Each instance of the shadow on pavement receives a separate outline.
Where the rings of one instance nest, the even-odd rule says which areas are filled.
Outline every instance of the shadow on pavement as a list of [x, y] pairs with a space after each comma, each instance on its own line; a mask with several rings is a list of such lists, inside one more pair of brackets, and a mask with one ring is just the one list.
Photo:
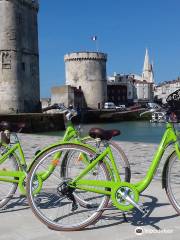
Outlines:
[[4, 207], [5, 208], [0, 209], [0, 214], [5, 213], [13, 212], [18, 211], [29, 209], [29, 207], [26, 197], [14, 197], [9, 204]]
[[[112, 210], [106, 210], [102, 216], [97, 222], [85, 229], [83, 230], [98, 229], [105, 228], [117, 225], [124, 223], [126, 223], [126, 220], [130, 224], [134, 226], [149, 226], [153, 227], [158, 230], [161, 228], [158, 225], [159, 222], [168, 219], [174, 218], [178, 216], [178, 214], [166, 215], [166, 212], [162, 212], [164, 216], [152, 216], [151, 215], [155, 209], [168, 205], [167, 206], [171, 205], [168, 203], [160, 203], [156, 197], [149, 195], [142, 195], [140, 196], [145, 198], [145, 202], [143, 205], [148, 211], [149, 212], [145, 215], [147, 216], [142, 217], [142, 215], [139, 211], [135, 209], [133, 211], [125, 213], [126, 219], [123, 216], [123, 213], [119, 210], [115, 208]], [[29, 209], [28, 203], [26, 198], [24, 197], [19, 197], [17, 198], [13, 198], [12, 202], [5, 207], [5, 208], [0, 210], [0, 214], [4, 213], [12, 212]]]
[[167, 205], [168, 206], [171, 204], [167, 203], [160, 203], [156, 197], [148, 195], [141, 195], [141, 196], [146, 198], [146, 202], [142, 205], [149, 211], [146, 215], [147, 216], [142, 217], [142, 215], [138, 210], [134, 209], [133, 211], [129, 212], [126, 213], [126, 219], [125, 218], [124, 220], [123, 213], [119, 211], [121, 210], [112, 210], [114, 211], [108, 213], [106, 210], [103, 215], [99, 221], [94, 225], [87, 228], [87, 230], [94, 229], [105, 228], [117, 225], [122, 223], [126, 223], [127, 218], [128, 223], [134, 226], [148, 226], [148, 225], [155, 228], [155, 229], [159, 230], [160, 228], [158, 225], [159, 222], [168, 219], [174, 218], [179, 216], [179, 215], [175, 213], [171, 215], [166, 215], [165, 211], [163, 216], [151, 216], [151, 215], [156, 208], [162, 207]]

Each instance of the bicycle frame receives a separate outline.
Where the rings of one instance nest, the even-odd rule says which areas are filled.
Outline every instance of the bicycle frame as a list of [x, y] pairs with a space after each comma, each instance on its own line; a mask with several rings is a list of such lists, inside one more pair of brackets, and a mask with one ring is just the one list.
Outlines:
[[[22, 195], [26, 194], [25, 186], [24, 185], [24, 181], [28, 173], [36, 158], [36, 157], [32, 160], [30, 164], [28, 166], [21, 146], [21, 145], [19, 141], [12, 146], [6, 145], [8, 144], [1, 143], [6, 149], [7, 150], [2, 156], [0, 159], [0, 165], [6, 161], [7, 160], [8, 162], [8, 157], [12, 155], [14, 156], [18, 164], [19, 170], [17, 171], [0, 170], [0, 181], [14, 183], [18, 183], [18, 185], [19, 189]], [[74, 139], [78, 137], [78, 133], [74, 127], [71, 121], [68, 121], [66, 130], [64, 135], [63, 140], [58, 141], [58, 143], [61, 142], [68, 141]], [[48, 171], [44, 172], [43, 179], [44, 180], [46, 180], [54, 170], [56, 166], [52, 163], [49, 167]], [[47, 147], [36, 156], [38, 156], [48, 149], [50, 147]], [[61, 152], [56, 154], [55, 158], [60, 158], [61, 154]], [[17, 151], [20, 154], [16, 154]], [[55, 144], [51, 145], [54, 146], [54, 145]]]
[[[1, 143], [7, 150], [7, 151], [0, 159], [0, 165], [6, 161], [11, 154], [14, 156], [18, 164], [19, 169], [18, 171], [14, 171], [0, 170], [0, 181], [12, 183], [18, 183], [18, 187], [20, 192], [22, 195], [26, 195], [26, 191], [24, 182], [26, 178], [27, 174], [30, 170], [37, 157], [38, 157], [52, 147], [61, 144], [65, 142], [73, 141], [76, 143], [81, 144], [82, 141], [88, 139], [88, 137], [86, 137], [82, 139], [80, 139], [78, 132], [74, 127], [74, 126], [71, 121], [67, 121], [67, 126], [63, 139], [60, 139], [58, 142], [51, 145], [39, 152], [30, 163], [28, 166], [21, 146], [21, 145], [19, 141], [11, 147], [10, 146], [3, 143]], [[40, 173], [37, 176], [39, 180], [39, 185], [38, 189], [36, 189], [37, 193], [41, 188], [43, 180], [44, 181], [51, 175], [57, 166], [56, 162], [54, 165], [54, 162], [58, 159], [60, 159], [62, 153], [58, 151], [54, 156], [52, 160], [52, 163], [49, 165], [47, 170]], [[86, 161], [87, 166], [88, 162], [84, 157], [84, 161]], [[108, 167], [108, 163], [106, 163], [109, 170], [110, 171], [112, 170]], [[18, 151], [19, 155], [15, 153]]]
[[[4, 153], [0, 159], [0, 164], [4, 163], [8, 158], [8, 157], [12, 155], [16, 158], [20, 171], [14, 171], [0, 170], [0, 181], [9, 182], [19, 183], [17, 182], [20, 180], [14, 179], [9, 179], [12, 178], [21, 178], [24, 176], [23, 171], [23, 170], [27, 168], [26, 163], [26, 162], [22, 148], [19, 142], [18, 142], [11, 147], [3, 143], [1, 143], [5, 148], [7, 150], [6, 153]], [[19, 155], [15, 153], [18, 151]], [[3, 177], [5, 177], [7, 178], [1, 178]], [[8, 178], [6, 177], [10, 177], [11, 178]]]
[[[88, 191], [102, 194], [111, 195], [118, 187], [121, 182], [121, 179], [118, 173], [116, 165], [114, 159], [113, 155], [109, 146], [107, 146], [107, 148], [95, 159], [74, 179], [71, 181], [70, 186], [76, 188]], [[165, 150], [166, 150], [167, 146], [173, 143], [174, 145], [175, 150], [178, 157], [180, 160], [180, 152], [178, 140], [172, 123], [167, 123], [166, 125], [166, 129], [163, 136], [158, 148], [154, 156], [151, 164], [148, 170], [144, 179], [136, 183], [130, 185], [134, 188], [140, 193], [144, 191], [149, 185], [151, 182], [161, 160]], [[95, 167], [99, 161], [103, 161], [106, 156], [109, 156], [112, 165], [112, 169], [114, 173], [115, 178], [113, 181], [91, 180], [83, 179], [87, 174], [87, 173]], [[102, 187], [106, 189], [108, 188], [108, 190], [104, 190], [96, 188], [97, 187]]]

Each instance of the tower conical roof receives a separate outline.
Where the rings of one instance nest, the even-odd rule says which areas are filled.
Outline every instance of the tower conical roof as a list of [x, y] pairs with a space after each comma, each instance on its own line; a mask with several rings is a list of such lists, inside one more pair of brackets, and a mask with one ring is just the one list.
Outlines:
[[146, 48], [145, 56], [144, 63], [143, 71], [150, 71], [151, 69], [150, 70], [150, 65], [149, 58], [148, 49]]
[[147, 81], [148, 82], [154, 83], [152, 82], [154, 82], [153, 75], [153, 65], [151, 64], [150, 63], [148, 51], [147, 47], [146, 49], [144, 61], [144, 63], [142, 75], [142, 79]]

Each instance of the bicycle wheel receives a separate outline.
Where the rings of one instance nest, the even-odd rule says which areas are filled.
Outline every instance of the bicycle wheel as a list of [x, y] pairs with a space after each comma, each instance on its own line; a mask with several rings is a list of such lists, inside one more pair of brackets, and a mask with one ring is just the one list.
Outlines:
[[166, 171], [166, 182], [165, 189], [168, 197], [172, 205], [175, 209], [180, 216], [180, 190], [179, 185], [180, 187], [180, 161], [178, 157], [175, 152], [171, 155]]
[[[118, 170], [120, 177], [121, 175], [121, 180], [125, 182], [130, 182], [131, 177], [131, 173], [130, 166], [129, 162], [124, 152], [118, 144], [117, 144], [113, 141], [109, 141], [109, 146], [110, 146], [116, 163]], [[65, 156], [62, 161], [62, 176], [67, 177], [68, 177], [68, 171], [66, 171], [66, 167], [68, 167], [70, 163], [71, 165], [71, 159], [69, 154], [69, 157]], [[86, 144], [93, 145], [91, 146], [96, 146], [96, 143], [94, 139], [90, 138], [89, 138], [84, 141], [82, 141]], [[99, 147], [102, 149], [100, 150], [104, 150], [105, 147], [103, 145]]]
[[[74, 191], [70, 193], [67, 189], [67, 182], [75, 177], [84, 169], [84, 164], [83, 164], [77, 168], [68, 168], [69, 171], [68, 178], [61, 177], [61, 164], [57, 165], [55, 169], [52, 173], [43, 183], [41, 190], [37, 194], [33, 195], [34, 187], [37, 183], [37, 176], [46, 172], [48, 168], [52, 163], [53, 156], [58, 152], [61, 152], [61, 160], [68, 153], [74, 152], [71, 157], [74, 161], [74, 165], [77, 163], [79, 155], [83, 153], [87, 157], [92, 159], [96, 153], [88, 148], [73, 144], [66, 144], [57, 146], [50, 149], [36, 160], [31, 169], [28, 175], [27, 188], [27, 195], [30, 207], [36, 216], [45, 224], [50, 228], [56, 230], [79, 230], [93, 223], [99, 219], [102, 214], [103, 210], [108, 206], [109, 196], [105, 196], [101, 194], [89, 192], [82, 190], [74, 189]], [[85, 179], [98, 180], [110, 180], [105, 164], [101, 162], [85, 176]], [[84, 208], [76, 199], [73, 195], [77, 195], [89, 203], [88, 207]]]
[[[110, 141], [109, 144], [111, 148], [113, 155], [115, 159], [116, 165], [118, 169], [119, 173], [121, 177], [121, 180], [126, 182], [130, 182], [131, 173], [130, 169], [130, 165], [128, 160], [125, 154], [118, 144], [112, 141]], [[82, 161], [77, 161], [74, 165], [73, 156], [73, 151], [72, 151], [68, 153], [67, 153], [62, 160], [61, 175], [63, 177], [67, 178], [71, 178], [71, 173], [69, 170], [69, 169], [78, 168], [82, 168]], [[81, 206], [86, 207], [88, 207], [90, 203], [85, 199], [83, 199], [83, 195], [75, 192], [74, 195], [74, 196]], [[96, 143], [94, 139], [90, 138], [83, 142], [90, 145], [96, 147]], [[112, 207], [112, 203], [113, 202], [109, 201], [108, 207]], [[104, 145], [103, 145], [99, 147], [102, 149], [100, 150], [104, 150]], [[81, 157], [82, 156], [79, 156], [79, 160]], [[84, 163], [84, 165], [86, 164], [88, 163]], [[107, 157], [106, 160], [108, 161]]]
[[[18, 185], [17, 183], [6, 182], [0, 181], [0, 208], [4, 207], [12, 198], [17, 189]], [[17, 171], [18, 169], [18, 165], [16, 159], [13, 155], [11, 155], [1, 164], [0, 165], [0, 171]], [[5, 146], [1, 145], [0, 148], [0, 158], [1, 158], [3, 154], [7, 151], [7, 148]]]

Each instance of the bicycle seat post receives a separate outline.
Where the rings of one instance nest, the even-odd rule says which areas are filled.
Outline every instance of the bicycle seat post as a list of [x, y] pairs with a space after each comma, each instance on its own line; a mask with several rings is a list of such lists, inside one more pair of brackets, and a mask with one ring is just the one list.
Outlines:
[[95, 140], [96, 144], [96, 148], [99, 149], [100, 148], [101, 140], [100, 138], [96, 138]]

